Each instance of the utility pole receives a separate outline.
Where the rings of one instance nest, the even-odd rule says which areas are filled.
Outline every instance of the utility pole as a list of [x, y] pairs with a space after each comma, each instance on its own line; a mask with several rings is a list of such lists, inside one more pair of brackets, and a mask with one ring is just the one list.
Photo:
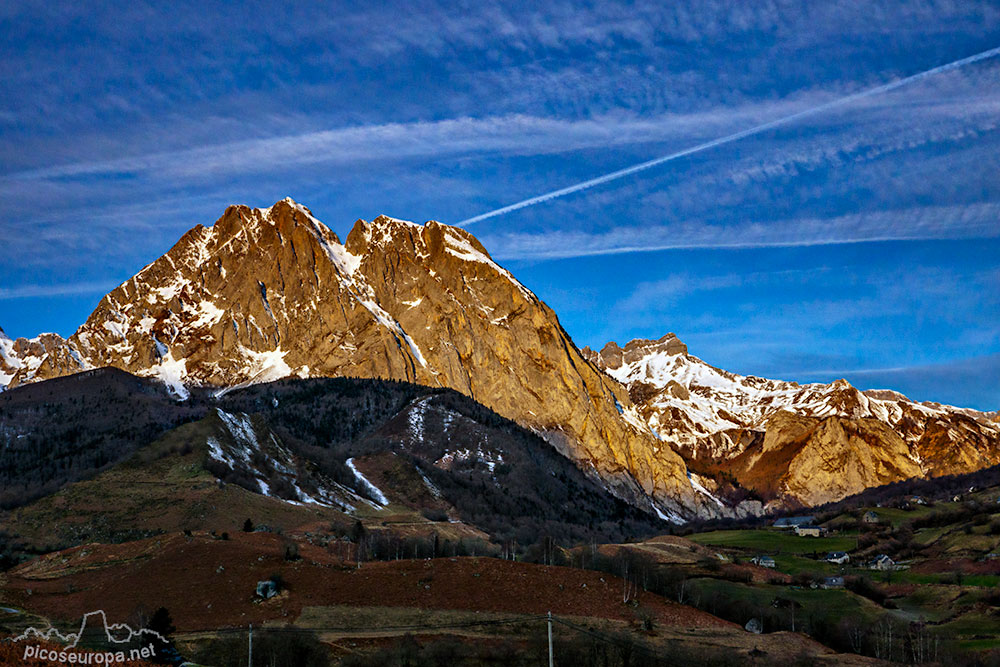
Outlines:
[[252, 623], [249, 626], [248, 640], [248, 644], [249, 656], [248, 663], [249, 667], [253, 667], [252, 647], [253, 645], [253, 628]]
[[549, 667], [554, 667], [553, 643], [552, 642], [552, 615], [550, 610], [548, 613], [548, 647]]

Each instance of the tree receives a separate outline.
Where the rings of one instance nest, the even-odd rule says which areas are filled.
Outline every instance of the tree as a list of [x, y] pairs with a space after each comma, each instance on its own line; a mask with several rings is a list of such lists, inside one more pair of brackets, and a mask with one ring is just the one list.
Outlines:
[[176, 629], [173, 624], [171, 616], [168, 610], [164, 607], [159, 607], [153, 614], [149, 621], [147, 629], [154, 631], [166, 637], [172, 634]]
[[351, 530], [351, 539], [355, 544], [355, 559], [358, 567], [360, 567], [364, 553], [364, 549], [367, 531], [361, 521], [357, 520]]
[[154, 612], [147, 625], [146, 629], [156, 632], [159, 636], [152, 639], [155, 651], [155, 663], [178, 665], [185, 661], [173, 645], [170, 636], [176, 630], [169, 612], [165, 607], [160, 607]]
[[356, 543], [360, 543], [365, 537], [367, 532], [364, 526], [360, 520], [356, 520], [352, 528], [350, 537], [352, 541]]
[[243, 525], [242, 531], [248, 533], [253, 532], [254, 528], [254, 524], [250, 518], [247, 518]]

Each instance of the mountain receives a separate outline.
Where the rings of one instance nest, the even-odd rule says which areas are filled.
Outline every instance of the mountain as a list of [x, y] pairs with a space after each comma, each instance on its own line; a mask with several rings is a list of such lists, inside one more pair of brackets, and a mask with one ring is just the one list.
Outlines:
[[[836, 500], [874, 486], [910, 478], [966, 473], [1000, 463], [1000, 428], [995, 415], [933, 403], [919, 403], [890, 390], [860, 391], [843, 379], [827, 384], [805, 384], [743, 376], [718, 369], [688, 353], [687, 346], [671, 333], [657, 340], [632, 340], [623, 348], [611, 341], [599, 352], [584, 348], [584, 356], [626, 387], [643, 420], [663, 439], [675, 445], [692, 470], [723, 478], [732, 478], [777, 506], [813, 505]], [[699, 475], [692, 479], [707, 484]]]
[[53, 335], [3, 342], [4, 373], [10, 376], [9, 387], [106, 365], [164, 381], [181, 400], [195, 387], [230, 388], [287, 377], [359, 377], [395, 379], [455, 389], [541, 435], [559, 451], [598, 478], [619, 497], [673, 519], [729, 512], [691, 486], [683, 459], [649, 430], [623, 387], [583, 358], [552, 310], [497, 263], [469, 232], [432, 221], [423, 226], [383, 216], [371, 222], [357, 221], [344, 243], [302, 206], [287, 198], [264, 210], [232, 205], [212, 227], [195, 226], [168, 252], [103, 298], [88, 320], [66, 341]]
[[432, 221], [422, 225], [382, 216], [371, 222], [358, 220], [344, 242], [305, 207], [287, 198], [266, 209], [231, 206], [213, 226], [191, 228], [168, 252], [104, 297], [84, 324], [66, 340], [52, 333], [15, 341], [0, 332], [0, 381], [8, 389], [105, 366], [161, 381], [178, 401], [190, 401], [194, 391], [221, 397], [235, 389], [285, 378], [348, 377], [397, 380], [454, 389], [535, 433], [620, 498], [670, 520], [746, 515], [763, 509], [753, 494], [777, 507], [827, 502], [873, 486], [907, 478], [966, 472], [1000, 462], [998, 415], [914, 401], [890, 391], [861, 392], [844, 381], [807, 385], [736, 375], [713, 367], [691, 355], [676, 336], [580, 351], [563, 329], [554, 311], [489, 256], [477, 239], [465, 230]]

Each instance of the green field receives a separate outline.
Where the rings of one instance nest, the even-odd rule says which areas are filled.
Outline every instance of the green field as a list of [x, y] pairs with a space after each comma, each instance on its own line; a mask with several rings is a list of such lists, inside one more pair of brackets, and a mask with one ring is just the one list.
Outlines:
[[[901, 570], [892, 573], [892, 581], [899, 583], [903, 582], [907, 583], [937, 585], [954, 585], [956, 582], [953, 573], [937, 573], [931, 574], [915, 573], [905, 570]], [[1000, 585], [1000, 575], [966, 575], [961, 576], [961, 587], [974, 587], [991, 588]]]
[[833, 551], [850, 551], [856, 547], [856, 534], [850, 534], [827, 537], [801, 537], [792, 533], [773, 530], [723, 530], [692, 535], [687, 538], [699, 544], [720, 547], [757, 551], [768, 554], [810, 554], [814, 552], [821, 554]]
[[[716, 579], [703, 578], [692, 580], [694, 593], [703, 597], [715, 594], [730, 601], [738, 600], [760, 609], [771, 609], [776, 599], [793, 600], [801, 607], [796, 613], [801, 621], [810, 617], [814, 619], [840, 619], [848, 617], [873, 621], [885, 611], [869, 600], [845, 590], [829, 590], [769, 585], [750, 585]], [[765, 631], [785, 630], [790, 629], [791, 615], [789, 612], [789, 627], [770, 627]]]
[[976, 638], [983, 639], [992, 637], [1000, 640], [1000, 622], [997, 617], [989, 614], [970, 612], [962, 615], [955, 620], [938, 626], [939, 631], [945, 636]]
[[914, 541], [922, 546], [926, 546], [932, 544], [950, 531], [950, 526], [942, 526], [940, 527], [925, 528], [917, 531], [914, 535]]
[[978, 651], [983, 651], [1000, 648], [1000, 638], [994, 638], [992, 639], [978, 639], [961, 641], [957, 644], [965, 650]]
[[819, 575], [830, 575], [840, 573], [842, 568], [838, 565], [824, 561], [788, 554], [784, 554], [774, 556], [777, 571], [791, 575], [803, 573], [807, 573]]
[[934, 511], [943, 511], [943, 504], [932, 508], [926, 506], [916, 505], [909, 510], [898, 509], [894, 508], [871, 508], [878, 516], [882, 522], [890, 524], [894, 527], [897, 527], [908, 521], [911, 521], [919, 517], [929, 514]]

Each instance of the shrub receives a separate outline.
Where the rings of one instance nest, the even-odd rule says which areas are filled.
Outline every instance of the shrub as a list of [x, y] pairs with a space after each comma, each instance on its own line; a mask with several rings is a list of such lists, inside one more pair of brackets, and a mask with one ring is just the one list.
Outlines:
[[888, 595], [876, 586], [866, 577], [862, 576], [845, 578], [845, 587], [856, 594], [867, 598], [879, 605], [885, 607], [888, 600]]
[[448, 517], [446, 511], [442, 509], [424, 508], [421, 512], [422, 516], [431, 521], [438, 522], [443, 522], [448, 521]]

